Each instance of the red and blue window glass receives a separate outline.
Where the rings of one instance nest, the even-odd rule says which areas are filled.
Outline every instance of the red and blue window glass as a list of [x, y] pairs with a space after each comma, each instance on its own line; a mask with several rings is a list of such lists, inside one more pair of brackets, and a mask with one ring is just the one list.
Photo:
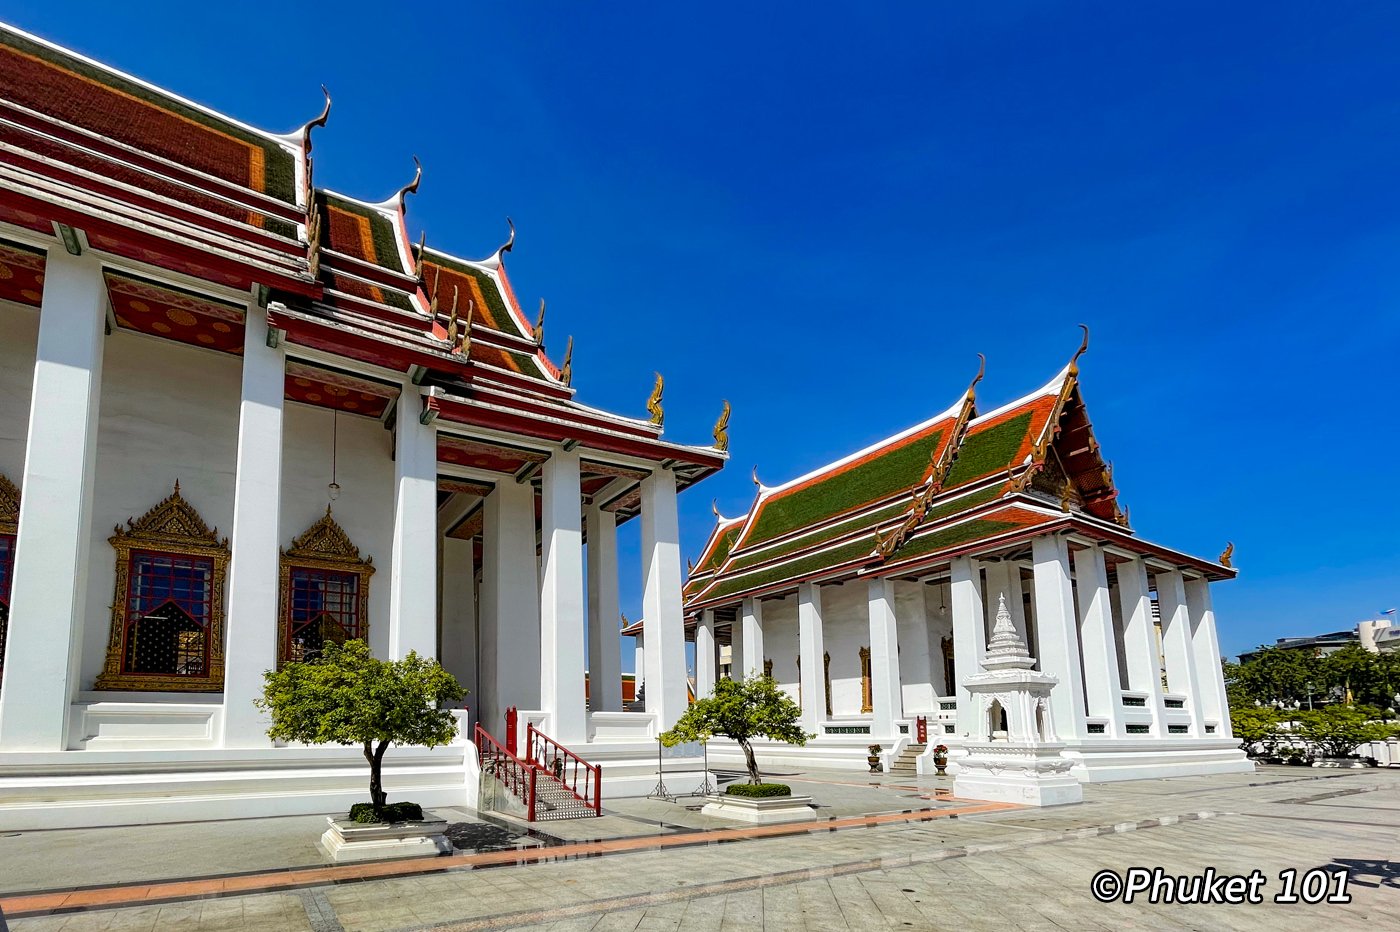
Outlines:
[[317, 660], [327, 643], [340, 644], [363, 636], [360, 612], [360, 591], [361, 579], [358, 573], [292, 566], [289, 575], [287, 642], [283, 654], [285, 661]]
[[12, 582], [16, 537], [10, 534], [0, 534], [0, 675], [3, 675], [3, 666], [7, 628], [10, 611], [10, 594]]
[[123, 672], [129, 674], [174, 677], [205, 677], [209, 668], [209, 625], [212, 613], [214, 563], [210, 558], [148, 551], [134, 551], [130, 556], [123, 645]]

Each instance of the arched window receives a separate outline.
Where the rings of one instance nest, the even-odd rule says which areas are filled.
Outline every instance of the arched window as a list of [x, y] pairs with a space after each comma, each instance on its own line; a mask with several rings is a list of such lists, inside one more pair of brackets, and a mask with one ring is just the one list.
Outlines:
[[3, 668], [12, 582], [19, 507], [19, 489], [0, 473], [0, 678], [3, 678]]
[[99, 689], [216, 692], [223, 688], [224, 583], [230, 548], [181, 495], [178, 481], [172, 494], [137, 521], [128, 520], [126, 530], [118, 527], [109, 541], [116, 553], [116, 575], [111, 632], [105, 665], [94, 686]]
[[358, 550], [334, 519], [328, 506], [326, 514], [293, 542], [281, 555], [281, 601], [279, 631], [279, 663], [316, 659], [328, 642], [340, 644], [352, 639], [367, 639], [369, 578], [375, 571], [371, 558], [361, 558]]
[[871, 668], [871, 655], [869, 647], [860, 647], [859, 652], [860, 659], [861, 679], [862, 713], [869, 713], [873, 711]]

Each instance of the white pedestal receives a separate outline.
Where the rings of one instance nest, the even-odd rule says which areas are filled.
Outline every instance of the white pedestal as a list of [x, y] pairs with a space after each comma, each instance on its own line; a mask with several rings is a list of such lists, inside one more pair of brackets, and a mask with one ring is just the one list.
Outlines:
[[428, 819], [418, 822], [365, 824], [326, 817], [329, 826], [318, 844], [334, 863], [417, 857], [433, 857], [451, 852], [452, 848], [444, 833], [448, 823], [441, 819]]
[[756, 824], [766, 824], [807, 820], [815, 817], [811, 796], [797, 796], [755, 798], [735, 796], [726, 794], [707, 795], [708, 802], [702, 809], [702, 815]]
[[1060, 753], [1062, 745], [1032, 745], [999, 741], [990, 743], [967, 745], [969, 755], [958, 760], [959, 768], [953, 784], [954, 797], [1003, 802], [1032, 806], [1050, 806], [1082, 802], [1082, 786], [1070, 773], [1071, 761]]

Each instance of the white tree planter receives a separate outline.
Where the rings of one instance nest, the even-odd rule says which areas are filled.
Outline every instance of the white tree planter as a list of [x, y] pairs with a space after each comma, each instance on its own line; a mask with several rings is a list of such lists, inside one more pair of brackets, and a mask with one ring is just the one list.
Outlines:
[[805, 820], [815, 818], [815, 813], [811, 796], [790, 796], [754, 798], [720, 794], [707, 795], [708, 802], [702, 809], [702, 815], [754, 824], [765, 824]]
[[452, 847], [444, 833], [448, 823], [444, 820], [432, 817], [430, 812], [423, 821], [395, 823], [377, 823], [365, 824], [327, 817], [329, 826], [318, 843], [330, 859], [337, 863], [371, 860], [419, 857], [432, 857], [451, 852]]

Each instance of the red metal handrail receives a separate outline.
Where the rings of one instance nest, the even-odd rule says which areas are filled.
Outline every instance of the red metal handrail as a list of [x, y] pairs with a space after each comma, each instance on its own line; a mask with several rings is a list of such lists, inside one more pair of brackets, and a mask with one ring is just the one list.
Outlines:
[[536, 728], [531, 722], [527, 727], [526, 762], [549, 773], [569, 792], [597, 815], [601, 817], [601, 766], [590, 763]]
[[475, 741], [482, 770], [494, 777], [514, 796], [527, 806], [527, 821], [534, 822], [536, 818], [538, 766], [520, 758], [498, 741], [478, 723], [475, 727]]

